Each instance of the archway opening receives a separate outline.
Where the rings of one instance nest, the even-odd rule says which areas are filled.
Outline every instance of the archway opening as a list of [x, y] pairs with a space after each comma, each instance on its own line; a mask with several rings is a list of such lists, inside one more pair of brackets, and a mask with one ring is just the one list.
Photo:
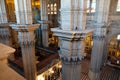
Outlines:
[[109, 43], [108, 50], [108, 65], [114, 67], [115, 68], [119, 68], [120, 70], [120, 34], [113, 36], [110, 41]]

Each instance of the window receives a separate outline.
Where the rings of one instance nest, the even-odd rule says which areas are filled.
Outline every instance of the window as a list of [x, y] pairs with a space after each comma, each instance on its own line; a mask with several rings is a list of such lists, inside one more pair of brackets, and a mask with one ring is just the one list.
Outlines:
[[58, 4], [54, 3], [54, 14], [57, 14], [57, 5]]
[[[95, 12], [96, 6], [96, 0], [92, 0], [91, 8], [91, 12]], [[90, 0], [87, 0], [87, 12], [89, 12], [90, 8]]]
[[55, 3], [53, 4], [49, 4], [47, 5], [48, 9], [48, 14], [57, 14], [57, 4]]
[[120, 35], [117, 35], [117, 40], [120, 40]]
[[92, 8], [91, 12], [95, 12], [96, 6], [96, 0], [93, 0], [92, 3], [92, 7], [90, 8]]
[[120, 11], [120, 0], [118, 0], [117, 9], [115, 10]]
[[87, 0], [87, 14], [89, 11], [90, 0]]

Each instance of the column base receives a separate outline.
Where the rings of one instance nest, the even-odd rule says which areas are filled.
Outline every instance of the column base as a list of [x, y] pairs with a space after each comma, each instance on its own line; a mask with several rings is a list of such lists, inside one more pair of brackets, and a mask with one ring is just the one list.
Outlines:
[[90, 80], [100, 80], [100, 73], [93, 72], [90, 70], [88, 75], [89, 75]]

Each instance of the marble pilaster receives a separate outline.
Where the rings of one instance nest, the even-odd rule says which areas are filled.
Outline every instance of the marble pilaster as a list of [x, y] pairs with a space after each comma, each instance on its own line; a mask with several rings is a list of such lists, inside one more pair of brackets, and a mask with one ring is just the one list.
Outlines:
[[0, 23], [8, 23], [7, 17], [5, 4], [5, 0], [0, 0]]
[[36, 77], [37, 73], [36, 75], [36, 69], [35, 54], [35, 39], [34, 30], [38, 28], [40, 26], [38, 24], [30, 25], [21, 25], [17, 24], [19, 25], [15, 24], [17, 25], [11, 25], [11, 26], [14, 30], [18, 31], [18, 36], [19, 42], [21, 46], [22, 53], [22, 57], [23, 61], [24, 69], [25, 78], [28, 80], [37, 80]]
[[42, 44], [44, 47], [48, 47], [48, 15], [47, 6], [48, 0], [40, 0], [41, 4], [40, 6], [41, 14], [41, 21], [37, 21], [41, 24], [42, 38]]

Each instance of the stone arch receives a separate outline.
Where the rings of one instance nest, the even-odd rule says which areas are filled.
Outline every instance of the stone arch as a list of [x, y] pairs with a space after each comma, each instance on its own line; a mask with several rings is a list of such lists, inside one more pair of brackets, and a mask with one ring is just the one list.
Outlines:
[[103, 54], [104, 52], [103, 56], [103, 59], [102, 64], [106, 64], [108, 55], [108, 49], [109, 43], [112, 37], [116, 35], [120, 34], [120, 23], [116, 22], [115, 22], [111, 23], [111, 24], [108, 28], [108, 33], [107, 33], [104, 45], [104, 49]]

